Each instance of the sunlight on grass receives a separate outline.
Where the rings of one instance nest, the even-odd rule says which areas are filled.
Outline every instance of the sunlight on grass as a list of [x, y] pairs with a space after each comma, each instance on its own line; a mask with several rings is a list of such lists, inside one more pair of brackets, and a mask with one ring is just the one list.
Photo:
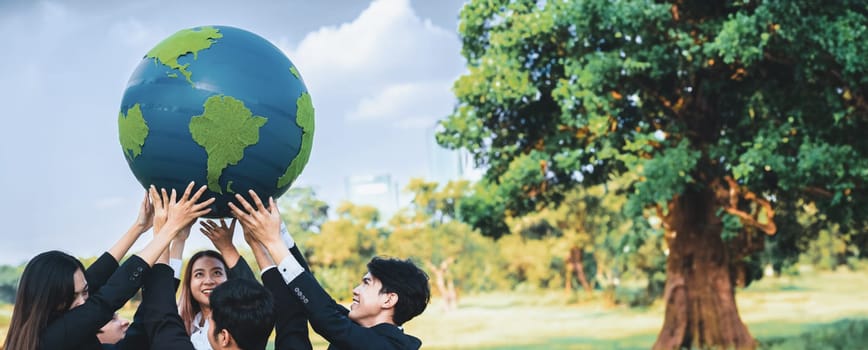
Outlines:
[[[660, 302], [643, 309], [631, 309], [624, 307], [607, 307], [599, 295], [569, 296], [562, 293], [499, 293], [462, 297], [458, 311], [445, 312], [436, 298], [424, 314], [406, 324], [406, 332], [421, 338], [426, 349], [648, 349], [655, 339], [663, 320], [664, 307]], [[764, 349], [785, 349], [807, 341], [824, 342], [834, 339], [848, 346], [866, 346], [868, 334], [868, 280], [864, 271], [840, 270], [836, 272], [807, 273], [797, 277], [766, 278], [743, 290], [737, 291], [737, 301], [741, 316]], [[4, 339], [12, 309], [11, 305], [1, 305], [0, 310], [0, 342]], [[314, 349], [326, 349], [327, 343], [311, 331]], [[131, 319], [135, 310], [133, 305], [120, 310], [121, 315]], [[577, 304], [573, 300], [586, 300]]]

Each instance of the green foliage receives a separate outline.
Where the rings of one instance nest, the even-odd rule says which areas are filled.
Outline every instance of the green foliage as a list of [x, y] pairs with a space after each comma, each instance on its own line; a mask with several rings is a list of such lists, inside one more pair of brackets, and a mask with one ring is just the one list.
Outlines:
[[810, 242], [809, 247], [800, 256], [800, 262], [811, 265], [823, 270], [833, 270], [842, 265], [846, 265], [849, 245], [849, 235], [843, 234], [837, 229], [837, 224], [831, 228], [822, 229], [816, 239]]
[[730, 241], [736, 238], [743, 230], [744, 226], [739, 218], [733, 215], [719, 211], [719, 215], [722, 216], [723, 228], [721, 232], [721, 236], [724, 241]]
[[631, 203], [626, 207], [635, 211], [626, 213], [634, 217], [642, 214], [640, 210], [646, 205], [655, 204], [665, 208], [666, 204], [674, 196], [683, 192], [688, 184], [693, 183], [694, 179], [690, 175], [697, 162], [700, 153], [689, 149], [689, 142], [683, 140], [674, 147], [661, 152], [659, 156], [649, 159], [635, 160], [632, 166], [636, 172], [641, 174], [641, 179], [634, 184], [634, 190], [630, 198]]
[[20, 277], [23, 272], [23, 265], [18, 267], [6, 265], [0, 265], [0, 303], [5, 303], [14, 304]]
[[844, 319], [828, 325], [821, 326], [804, 333], [797, 337], [779, 338], [774, 338], [760, 342], [760, 349], [767, 350], [799, 350], [822, 349], [861, 349], [868, 345], [868, 320], [864, 319]]
[[440, 266], [445, 261], [450, 261], [445, 278], [451, 279], [457, 289], [476, 292], [504, 288], [508, 288], [501, 266], [501, 258], [493, 241], [485, 237], [471, 226], [455, 219], [469, 213], [465, 211], [464, 201], [470, 198], [471, 188], [467, 181], [451, 181], [441, 187], [437, 182], [429, 182], [419, 179], [412, 179], [405, 190], [413, 195], [412, 206], [396, 214], [389, 223], [391, 231], [382, 249], [377, 253], [410, 258], [430, 270], [431, 266]]
[[377, 254], [377, 248], [382, 245], [387, 233], [384, 229], [378, 226], [379, 212], [372, 206], [355, 205], [348, 202], [340, 203], [336, 211], [337, 218], [323, 223], [319, 234], [310, 237], [303, 248], [309, 259], [312, 271], [318, 276], [322, 273], [325, 277], [319, 280], [326, 290], [333, 295], [345, 295], [357, 285], [366, 271], [366, 263]]
[[329, 207], [327, 203], [317, 198], [314, 189], [307, 187], [302, 187], [298, 188], [291, 188], [280, 198], [279, 203], [282, 219], [288, 230], [293, 236], [300, 246], [304, 246], [308, 239], [314, 235], [320, 233], [322, 225], [328, 220], [328, 211]]
[[474, 185], [472, 194], [459, 203], [460, 216], [461, 220], [469, 224], [475, 229], [479, 230], [483, 235], [497, 239], [510, 232], [505, 222], [506, 218], [506, 199], [502, 198], [497, 195], [497, 186], [491, 182], [483, 180]]
[[[444, 261], [451, 258], [453, 262], [449, 265], [447, 277], [451, 277], [458, 290], [476, 292], [507, 289], [511, 286], [507, 282], [500, 268], [502, 259], [493, 241], [483, 236], [464, 223], [452, 221], [434, 226], [427, 225], [416, 218], [405, 217], [401, 219], [397, 214], [392, 224], [394, 229], [378, 254], [405, 258], [409, 258], [427, 270], [429, 263], [437, 267]], [[427, 272], [433, 277], [432, 271]]]
[[[500, 223], [556, 208], [573, 188], [588, 188], [620, 178], [628, 200], [621, 207], [632, 222], [627, 233], [615, 232], [620, 247], [636, 253], [638, 247], [660, 247], [660, 229], [647, 220], [667, 213], [667, 203], [686, 191], [704, 191], [718, 197], [709, 214], [718, 214], [722, 234], [739, 263], [748, 262], [752, 272], [761, 264], [789, 265], [818, 233], [836, 223], [841, 236], [852, 242], [868, 243], [866, 223], [868, 164], [868, 106], [864, 88], [868, 83], [867, 42], [861, 39], [867, 31], [868, 11], [861, 1], [822, 3], [807, 1], [660, 2], [588, 0], [564, 1], [471, 1], [461, 11], [459, 29], [468, 70], [453, 86], [459, 104], [444, 122], [436, 140], [446, 147], [467, 149], [486, 170], [485, 180], [466, 202], [466, 222], [492, 238], [509, 233]], [[781, 213], [773, 219], [780, 229], [767, 248], [745, 245], [772, 213], [756, 203], [764, 200]], [[797, 221], [808, 205], [825, 218], [822, 225], [807, 227]], [[537, 276], [532, 268], [517, 262], [509, 271]], [[539, 255], [542, 267], [557, 268], [557, 261]], [[538, 284], [554, 283], [555, 278], [538, 276]], [[520, 238], [510, 238], [504, 246], [519, 246]], [[744, 212], [742, 217], [724, 214], [723, 209]], [[735, 186], [743, 197], [726, 198]]]
[[510, 258], [505, 260], [506, 264], [505, 269], [512, 282], [519, 290], [536, 291], [543, 289], [555, 289], [564, 286], [564, 249], [555, 249], [559, 242], [556, 238], [550, 237], [543, 239], [526, 239], [518, 235], [508, 235], [498, 240], [498, 247], [502, 255]]

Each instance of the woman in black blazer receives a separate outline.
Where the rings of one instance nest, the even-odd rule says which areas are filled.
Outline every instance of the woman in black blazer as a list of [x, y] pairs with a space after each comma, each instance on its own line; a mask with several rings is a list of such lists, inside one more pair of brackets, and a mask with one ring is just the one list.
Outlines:
[[129, 258], [118, 269], [118, 262], [141, 233], [149, 229], [153, 208], [145, 199], [137, 223], [109, 251], [98, 259], [86, 272], [80, 261], [70, 255], [57, 251], [50, 251], [38, 255], [27, 264], [20, 281], [7, 339], [3, 346], [6, 350], [63, 349], [101, 349], [96, 336], [98, 330], [108, 322], [119, 308], [141, 287], [143, 279], [159, 256], [176, 234], [200, 216], [208, 213], [213, 198], [197, 204], [207, 186], [202, 186], [196, 193], [191, 195], [194, 183], [191, 183], [179, 198], [173, 189], [171, 198], [165, 195], [160, 196], [152, 185], [150, 191], [151, 201], [166, 208], [168, 219], [165, 225], [139, 253]]

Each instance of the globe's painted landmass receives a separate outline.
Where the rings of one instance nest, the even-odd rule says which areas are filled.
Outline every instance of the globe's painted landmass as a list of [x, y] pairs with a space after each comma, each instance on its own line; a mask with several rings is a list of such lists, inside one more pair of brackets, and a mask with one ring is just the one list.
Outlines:
[[126, 155], [130, 158], [136, 157], [141, 153], [141, 149], [147, 137], [149, 130], [146, 122], [142, 116], [140, 107], [137, 103], [133, 107], [126, 111], [126, 116], [122, 111], [118, 117], [120, 141]]
[[266, 40], [252, 33], [232, 27], [210, 26], [182, 30], [159, 43], [147, 53], [131, 77], [124, 95], [118, 119], [118, 127], [121, 146], [131, 170], [144, 187], [151, 185], [182, 190], [190, 180], [208, 185], [209, 195], [217, 197], [211, 217], [224, 217], [229, 215], [226, 203], [233, 200], [234, 191], [245, 195], [248, 188], [264, 196], [280, 196], [297, 179], [310, 157], [314, 131], [314, 107], [298, 70], [282, 52]]
[[[188, 54], [193, 54], [194, 61], [198, 56], [198, 52], [209, 48], [217, 39], [222, 38], [222, 34], [215, 27], [203, 27], [199, 28], [181, 30], [160, 43], [147, 53], [146, 57], [151, 58], [160, 63], [181, 72], [189, 83], [193, 84], [191, 77], [192, 73], [188, 69], [189, 63], [181, 65], [178, 61], [178, 58]], [[177, 77], [176, 73], [166, 73], [171, 77]]]

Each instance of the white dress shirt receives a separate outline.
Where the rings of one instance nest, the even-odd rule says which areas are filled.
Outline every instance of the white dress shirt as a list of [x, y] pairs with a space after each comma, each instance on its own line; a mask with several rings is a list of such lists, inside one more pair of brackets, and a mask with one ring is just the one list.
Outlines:
[[202, 321], [203, 314], [200, 312], [196, 314], [196, 315], [191, 326], [191, 340], [192, 344], [196, 350], [212, 350], [208, 338], [208, 333], [210, 329], [210, 325], [208, 320], [204, 320], [203, 326], [201, 328], [199, 325]]

